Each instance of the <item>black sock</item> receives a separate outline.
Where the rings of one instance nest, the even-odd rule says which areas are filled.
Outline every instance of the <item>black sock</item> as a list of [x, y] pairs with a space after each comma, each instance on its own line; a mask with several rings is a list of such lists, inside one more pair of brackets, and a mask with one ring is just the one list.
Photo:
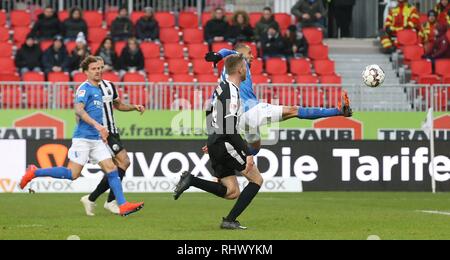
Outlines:
[[[126, 171], [120, 168], [118, 168], [119, 176], [121, 181], [122, 181], [126, 173]], [[107, 202], [109, 203], [115, 200], [115, 196], [113, 192], [112, 193], [112, 189], [109, 194]]]
[[98, 198], [99, 197], [109, 189], [110, 189], [107, 176], [105, 175], [94, 191], [89, 195], [89, 199], [91, 202], [95, 202]]
[[244, 189], [238, 199], [235, 205], [226, 218], [227, 220], [231, 221], [235, 221], [242, 213], [248, 206], [256, 195], [260, 189], [260, 187], [257, 183], [250, 182]]
[[220, 197], [224, 198], [227, 192], [227, 188], [223, 185], [220, 183], [209, 181], [204, 180], [196, 177], [193, 177], [191, 185], [192, 186], [200, 189], [213, 194], [219, 197]]

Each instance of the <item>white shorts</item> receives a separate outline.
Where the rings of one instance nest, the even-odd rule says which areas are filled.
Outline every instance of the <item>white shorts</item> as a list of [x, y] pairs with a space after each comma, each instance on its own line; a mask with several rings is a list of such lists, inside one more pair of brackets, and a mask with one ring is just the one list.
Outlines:
[[283, 106], [278, 106], [265, 103], [260, 103], [254, 107], [240, 116], [239, 121], [239, 129], [245, 134], [245, 138], [248, 143], [253, 143], [257, 142], [261, 140], [259, 128], [262, 126], [281, 121], [283, 114]]
[[72, 145], [68, 152], [68, 156], [69, 160], [80, 165], [85, 165], [89, 162], [93, 164], [97, 164], [105, 160], [112, 158], [111, 154], [106, 144], [102, 140], [98, 140], [80, 139], [77, 138], [72, 140]]

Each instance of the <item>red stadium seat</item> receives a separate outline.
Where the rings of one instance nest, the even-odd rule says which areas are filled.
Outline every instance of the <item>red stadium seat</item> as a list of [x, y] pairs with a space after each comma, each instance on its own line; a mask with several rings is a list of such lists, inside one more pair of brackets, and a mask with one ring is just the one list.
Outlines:
[[441, 76], [450, 76], [450, 59], [439, 59], [435, 61], [436, 74], [437, 74]]
[[159, 12], [155, 13], [155, 19], [158, 21], [160, 28], [171, 28], [175, 27], [175, 17], [173, 13], [169, 12]]
[[6, 11], [4, 10], [0, 10], [0, 27], [4, 27], [6, 24], [7, 19], [6, 15]]
[[165, 74], [148, 74], [147, 77], [148, 77], [148, 81], [154, 83], [165, 82], [169, 82], [171, 77]]
[[70, 78], [68, 73], [64, 72], [52, 72], [48, 74], [48, 81], [55, 83], [63, 83], [70, 82]]
[[108, 33], [108, 30], [100, 27], [89, 27], [88, 32], [88, 42], [102, 43], [103, 41], [106, 37]]
[[403, 48], [404, 62], [405, 64], [409, 65], [411, 61], [414, 61], [421, 60], [423, 55], [424, 55], [425, 51], [422, 45], [412, 45], [410, 46], [406, 46]]
[[[149, 98], [148, 91], [145, 85], [145, 83], [141, 84], [143, 85], [138, 84], [134, 84], [126, 85], [125, 88], [125, 93], [127, 94], [128, 98], [128, 102], [132, 104], [137, 104], [146, 105], [148, 102]], [[128, 82], [129, 83], [137, 82], [138, 81], [131, 81], [134, 80], [139, 80], [138, 82], [142, 82], [140, 78], [132, 76], [127, 76], [129, 77], [128, 79], [126, 74], [124, 77], [124, 81]]]
[[[89, 46], [91, 53], [96, 53], [99, 48], [100, 48], [101, 44], [102, 43], [89, 43]], [[119, 53], [118, 55], [120, 55]]]
[[10, 37], [9, 33], [9, 29], [5, 27], [1, 27], [0, 25], [0, 42], [8, 42]]
[[280, 75], [287, 74], [288, 72], [288, 68], [286, 59], [280, 58], [271, 58], [266, 60], [266, 72], [271, 75]]
[[342, 78], [340, 76], [336, 75], [325, 75], [320, 77], [320, 83], [325, 84], [342, 84]]
[[254, 84], [267, 84], [271, 81], [270, 80], [267, 76], [263, 75], [252, 75], [252, 80]]
[[79, 83], [83, 82], [87, 80], [87, 75], [85, 73], [79, 72], [80, 73], [75, 73], [77, 74], [73, 75], [73, 82], [77, 82]]
[[271, 78], [272, 85], [273, 84], [291, 84], [295, 81], [293, 76], [287, 75], [273, 75]]
[[290, 14], [284, 13], [275, 13], [275, 19], [278, 23], [280, 27], [280, 30], [283, 31], [287, 30], [288, 28], [292, 23], [292, 17]]
[[156, 43], [150, 42], [142, 42], [140, 46], [140, 47], [145, 59], [158, 58], [160, 57], [160, 51], [161, 45]]
[[335, 63], [334, 61], [326, 60], [317, 60], [312, 64], [314, 64], [315, 72], [319, 75], [323, 76], [324, 75], [334, 75], [335, 73]]
[[208, 45], [204, 43], [200, 43], [202, 44], [190, 44], [186, 47], [188, 47], [188, 56], [190, 59], [194, 59], [203, 58], [205, 55], [209, 50]]
[[84, 11], [83, 13], [83, 17], [87, 24], [89, 28], [97, 28], [102, 27], [103, 23], [103, 14], [97, 11]]
[[263, 74], [263, 60], [259, 58], [258, 59], [254, 59], [251, 65], [250, 71], [251, 69], [252, 76]]
[[22, 88], [21, 88], [16, 85], [8, 85], [0, 84], [0, 98], [2, 98], [2, 102], [0, 102], [0, 108], [7, 109], [16, 109], [21, 108], [22, 104]]
[[71, 54], [74, 49], [76, 48], [76, 42], [74, 41], [70, 41], [66, 43], [65, 46], [68, 53]]
[[219, 77], [216, 76], [211, 74], [201, 74], [196, 76], [198, 82], [201, 83], [217, 83], [219, 81]]
[[139, 11], [134, 11], [133, 13], [132, 11], [130, 18], [132, 22], [132, 23], [136, 25], [138, 20], [145, 15], [145, 12]]
[[181, 35], [180, 31], [174, 28], [164, 28], [160, 30], [160, 41], [163, 43], [179, 43], [180, 41], [180, 35]]
[[165, 44], [163, 45], [164, 53], [164, 57], [168, 59], [183, 59], [184, 57], [184, 55], [185, 45], [177, 43], [168, 43], [170, 44]]
[[203, 58], [201, 59], [196, 59], [192, 60], [193, 68], [194, 73], [197, 75], [207, 74], [211, 75], [214, 74], [213, 64], [210, 62], [205, 61]]
[[58, 14], [58, 19], [62, 22], [63, 22], [67, 19], [69, 18], [69, 11], [67, 10], [61, 10], [63, 11], [59, 11]]
[[31, 15], [29, 11], [19, 10], [12, 10], [10, 14], [10, 18], [11, 26], [14, 27], [29, 27], [31, 24]]
[[251, 28], [255, 28], [256, 25], [260, 20], [262, 16], [262, 13], [260, 12], [253, 12], [249, 14], [250, 20], [250, 25], [253, 27]]
[[290, 72], [295, 75], [310, 75], [312, 74], [311, 67], [311, 63], [309, 59], [304, 59], [298, 58], [296, 59], [291, 59], [290, 62]]
[[120, 56], [124, 48], [126, 47], [127, 43], [126, 41], [117, 41], [119, 42], [115, 42], [115, 50], [117, 55]]
[[258, 52], [257, 45], [253, 42], [245, 42], [245, 44], [249, 46], [254, 57], [258, 57]]
[[233, 49], [233, 48], [232, 44], [231, 44], [227, 42], [217, 42], [212, 44], [212, 51], [217, 52], [218, 52], [222, 49]]
[[195, 82], [195, 80], [194, 76], [187, 74], [177, 74], [172, 76], [172, 80], [175, 82], [182, 83], [188, 83]]
[[323, 107], [325, 98], [324, 92], [320, 91], [317, 87], [300, 87], [298, 90], [299, 104], [297, 104], [303, 107]]
[[342, 79], [340, 76], [336, 75], [326, 75], [328, 76], [324, 76], [320, 77], [320, 81], [322, 84], [333, 85], [331, 84], [336, 84], [337, 85], [323, 87], [327, 101], [328, 107], [337, 107], [339, 101], [342, 93], [342, 89], [341, 85], [342, 83]]
[[118, 11], [110, 11], [106, 12], [105, 16], [105, 20], [108, 28], [111, 26], [112, 22], [116, 19], [118, 15]]
[[31, 30], [30, 27], [15, 27], [14, 29], [13, 38], [14, 42], [16, 45], [17, 46], [21, 46], [26, 40], [26, 38], [29, 34]]
[[179, 74], [183, 75], [184, 74], [189, 74], [189, 68], [190, 64], [189, 61], [182, 59], [171, 59], [173, 60], [168, 60], [168, 63], [169, 73], [173, 75]]
[[444, 76], [442, 82], [444, 84], [450, 84], [450, 75], [446, 76]]
[[189, 28], [183, 30], [183, 39], [185, 43], [190, 44], [200, 44], [205, 42], [204, 39], [204, 33], [203, 29], [195, 28]]
[[47, 86], [38, 84], [38, 85], [34, 84], [30, 85], [31, 84], [28, 84], [24, 86], [24, 91], [26, 98], [27, 109], [43, 109], [48, 108], [49, 98]]
[[178, 23], [179, 27], [183, 29], [188, 28], [198, 28], [199, 26], [198, 14], [194, 12], [180, 12], [179, 16], [178, 17]]
[[203, 12], [202, 15], [202, 27], [205, 27], [208, 22], [212, 19], [212, 13], [210, 12]]
[[450, 41], [450, 30], [447, 30], [446, 36], [449, 41]]
[[307, 41], [310, 45], [317, 45], [322, 44], [323, 40], [323, 30], [320, 28], [310, 27], [308, 27], [303, 29], [303, 33]]
[[319, 82], [319, 78], [317, 76], [313, 75], [301, 75], [296, 77], [296, 83], [299, 84], [318, 84]]
[[439, 76], [435, 75], [422, 75], [418, 77], [418, 84], [429, 85], [441, 84], [441, 80]]
[[165, 66], [165, 61], [162, 59], [146, 59], [145, 62], [145, 69], [148, 74], [164, 74]]
[[51, 40], [45, 40], [40, 42], [40, 47], [43, 52], [44, 52], [53, 45], [53, 41]]
[[1, 71], [1, 73], [7, 73], [12, 74], [16, 72], [16, 68], [14, 60], [10, 57], [4, 58], [0, 57]]
[[129, 72], [125, 74], [123, 78], [123, 82], [145, 82], [145, 76], [139, 73], [135, 72]]
[[21, 81], [19, 75], [16, 73], [9, 73], [7, 74], [3, 72], [0, 75], [0, 81], [5, 82], [16, 82]]
[[45, 75], [41, 72], [27, 72], [22, 75], [22, 80], [25, 82], [44, 82], [45, 80]]
[[425, 60], [418, 60], [420, 61], [415, 61], [411, 62], [411, 66], [412, 80], [418, 81], [416, 80], [418, 80], [420, 76], [432, 75], [433, 74], [432, 69], [432, 65], [431, 61]]
[[120, 78], [118, 74], [119, 73], [113, 72], [104, 72], [103, 75], [103, 79], [113, 82], [120, 82]]
[[0, 58], [8, 58], [12, 57], [13, 53], [13, 48], [12, 44], [5, 42], [0, 42]]
[[314, 60], [324, 60], [328, 59], [328, 55], [329, 49], [328, 51], [328, 46], [319, 44], [320, 45], [310, 45], [308, 49], [308, 57]]
[[417, 45], [419, 43], [418, 36], [417, 32], [414, 30], [402, 30], [397, 32], [397, 39], [399, 46]]

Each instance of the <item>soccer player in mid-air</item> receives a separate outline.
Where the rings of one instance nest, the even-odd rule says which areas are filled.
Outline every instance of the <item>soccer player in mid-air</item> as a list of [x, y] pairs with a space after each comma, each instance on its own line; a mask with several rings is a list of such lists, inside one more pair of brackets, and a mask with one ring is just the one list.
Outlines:
[[[292, 106], [278, 106], [260, 102], [257, 97], [253, 89], [253, 84], [250, 70], [251, 64], [254, 59], [251, 49], [248, 45], [240, 43], [235, 46], [235, 50], [222, 49], [218, 53], [212, 52], [206, 54], [205, 59], [216, 64], [230, 55], [240, 53], [244, 55], [246, 61], [247, 71], [247, 79], [240, 84], [240, 95], [243, 102], [244, 112], [240, 118], [239, 123], [239, 129], [244, 132], [246, 141], [250, 144], [249, 149], [253, 155], [257, 155], [261, 147], [261, 139], [259, 127], [271, 123], [283, 121], [293, 118], [306, 119], [312, 120], [322, 118], [338, 116], [352, 117], [352, 110], [350, 107], [350, 102], [346, 92], [343, 93], [341, 99], [337, 108], [326, 109], [324, 108], [308, 108]], [[225, 67], [222, 73], [222, 80], [228, 79], [229, 74]], [[208, 152], [205, 146], [203, 151]]]
[[[214, 174], [213, 175], [219, 179], [219, 182], [214, 182], [208, 181], [195, 177], [187, 172], [183, 173], [175, 191], [174, 197], [176, 201], [187, 189], [192, 186], [208, 192], [220, 197], [231, 200], [238, 199], [235, 205], [227, 217], [222, 220], [221, 229], [247, 229], [241, 225], [237, 219], [248, 206], [259, 191], [263, 181], [263, 179], [258, 169], [254, 164], [253, 156], [248, 149], [248, 145], [242, 138], [237, 127], [239, 117], [242, 111], [239, 89], [241, 82], [246, 80], [247, 72], [247, 67], [243, 55], [230, 55], [225, 62], [225, 66], [228, 72], [228, 77], [222, 80], [216, 89], [213, 96], [213, 100], [207, 111], [208, 148]], [[236, 175], [236, 171], [240, 172], [248, 179], [249, 183], [241, 193], [239, 187]]]
[[38, 169], [35, 165], [30, 165], [21, 180], [19, 188], [23, 189], [34, 179], [40, 177], [50, 177], [60, 179], [75, 180], [80, 177], [83, 167], [89, 161], [94, 164], [98, 163], [103, 171], [107, 173], [108, 183], [116, 198], [119, 208], [119, 214], [123, 217], [136, 212], [144, 207], [144, 203], [131, 203], [127, 202], [124, 196], [117, 168], [113, 161], [106, 144], [109, 135], [108, 130], [103, 124], [103, 95], [100, 86], [102, 71], [101, 64], [95, 56], [89, 56], [81, 63], [80, 67], [87, 76], [88, 80], [77, 89], [75, 101], [75, 111], [77, 118], [77, 124], [68, 156], [70, 161], [67, 167], [59, 167], [43, 169]]
[[[103, 125], [107, 127], [109, 132], [109, 135], [107, 139], [110, 152], [114, 162], [118, 169], [120, 180], [124, 178], [126, 171], [130, 165], [130, 160], [122, 142], [120, 136], [114, 116], [113, 107], [118, 110], [123, 112], [136, 111], [140, 112], [141, 116], [145, 111], [145, 107], [141, 105], [131, 105], [123, 103], [118, 94], [114, 84], [107, 80], [101, 79], [99, 86], [103, 96], [103, 106], [104, 116]], [[105, 175], [97, 187], [92, 193], [81, 198], [81, 202], [83, 205], [88, 216], [95, 216], [95, 201], [105, 192], [110, 189], [108, 179]], [[111, 190], [104, 205], [104, 208], [114, 214], [121, 214], [115, 198], [114, 194]], [[101, 68], [103, 73], [104, 65], [104, 60], [98, 56], [97, 58], [100, 63]]]

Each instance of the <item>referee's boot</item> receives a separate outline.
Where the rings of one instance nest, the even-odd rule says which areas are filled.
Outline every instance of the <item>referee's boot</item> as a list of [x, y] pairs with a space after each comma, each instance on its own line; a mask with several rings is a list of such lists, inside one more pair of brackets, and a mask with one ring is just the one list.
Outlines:
[[183, 172], [181, 176], [180, 180], [176, 186], [175, 190], [174, 191], [174, 199], [177, 200], [178, 200], [181, 195], [188, 189], [190, 188], [192, 181], [192, 180], [194, 176], [192, 175], [188, 172]]
[[228, 220], [225, 218], [224, 217], [222, 223], [220, 227], [221, 229], [230, 230], [245, 230], [248, 228], [243, 226], [242, 226], [239, 221], [236, 220], [232, 221]]

